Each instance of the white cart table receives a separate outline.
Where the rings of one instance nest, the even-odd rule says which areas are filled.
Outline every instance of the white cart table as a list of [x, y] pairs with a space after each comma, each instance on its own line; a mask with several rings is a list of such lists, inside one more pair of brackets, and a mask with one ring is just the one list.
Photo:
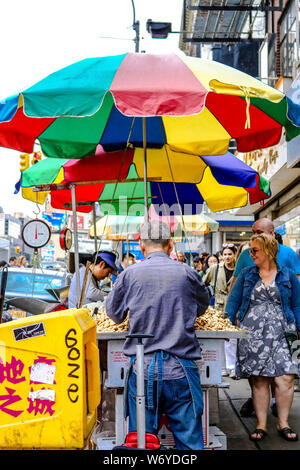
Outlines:
[[[203, 426], [204, 442], [206, 448], [217, 448], [223, 446], [213, 436], [209, 436], [209, 389], [212, 387], [222, 387], [222, 374], [223, 352], [223, 340], [235, 338], [239, 339], [249, 337], [249, 332], [245, 331], [216, 331], [196, 330], [196, 336], [200, 344], [202, 359], [197, 361], [204, 398]], [[100, 352], [100, 361], [101, 369], [107, 371], [107, 378], [105, 384], [107, 388], [115, 389], [115, 433], [116, 431], [115, 441], [116, 445], [121, 445], [124, 441], [126, 434], [126, 423], [123, 418], [123, 399], [125, 378], [129, 364], [129, 360], [123, 353], [123, 346], [128, 332], [117, 332], [115, 333], [97, 333], [98, 345]], [[173, 441], [173, 434], [168, 431], [167, 424], [165, 423], [159, 435], [161, 443], [167, 446], [171, 446]]]

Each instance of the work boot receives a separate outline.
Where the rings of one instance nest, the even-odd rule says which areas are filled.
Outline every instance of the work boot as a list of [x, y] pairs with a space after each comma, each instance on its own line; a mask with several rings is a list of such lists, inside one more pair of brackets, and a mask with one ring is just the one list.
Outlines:
[[240, 410], [240, 415], [243, 417], [250, 417], [255, 412], [253, 404], [253, 400], [251, 396], [244, 404], [243, 404]]

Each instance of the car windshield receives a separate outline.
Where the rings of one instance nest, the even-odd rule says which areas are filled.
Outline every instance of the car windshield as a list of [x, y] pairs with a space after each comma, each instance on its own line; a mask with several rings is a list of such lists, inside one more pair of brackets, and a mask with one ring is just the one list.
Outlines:
[[[21, 293], [25, 295], [30, 295], [34, 294], [37, 295], [42, 294], [46, 294], [45, 289], [63, 287], [65, 284], [65, 279], [61, 276], [49, 275], [44, 274], [22, 273], [9, 271], [7, 281], [6, 291], [12, 291], [17, 294]], [[2, 274], [1, 272], [0, 279], [1, 279]]]

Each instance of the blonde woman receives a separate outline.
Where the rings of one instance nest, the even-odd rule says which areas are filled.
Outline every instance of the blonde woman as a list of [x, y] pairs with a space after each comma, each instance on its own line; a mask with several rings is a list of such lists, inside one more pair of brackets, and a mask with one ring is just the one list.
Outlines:
[[249, 330], [251, 335], [249, 339], [238, 340], [236, 374], [237, 378], [250, 378], [253, 385], [253, 401], [257, 419], [257, 426], [250, 436], [250, 440], [259, 441], [265, 437], [267, 429], [267, 418], [270, 400], [270, 384], [274, 379], [275, 387], [275, 396], [278, 414], [278, 422], [277, 429], [281, 437], [289, 441], [298, 441], [298, 436], [291, 428], [288, 422], [289, 412], [292, 404], [294, 391], [294, 375], [298, 375], [298, 367], [292, 360], [287, 340], [286, 334], [296, 334], [300, 329], [300, 283], [295, 273], [290, 269], [277, 264], [278, 245], [274, 237], [263, 233], [251, 238], [250, 254], [256, 266], [244, 268], [239, 275], [230, 293], [225, 309], [231, 322], [235, 323], [236, 314], [239, 310], [238, 323], [239, 327]]
[[16, 267], [26, 267], [27, 261], [25, 256], [21, 255], [22, 256], [19, 256], [17, 260]]

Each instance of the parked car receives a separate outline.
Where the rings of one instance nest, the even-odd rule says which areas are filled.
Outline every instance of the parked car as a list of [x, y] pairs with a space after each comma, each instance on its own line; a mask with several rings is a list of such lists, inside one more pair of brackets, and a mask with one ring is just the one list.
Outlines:
[[[7, 286], [6, 284], [5, 299], [7, 300], [18, 297], [30, 297], [47, 302], [52, 303], [57, 302], [57, 298], [45, 289], [56, 289], [71, 285], [70, 284], [70, 274], [63, 271], [46, 270], [27, 268], [14, 268], [8, 268]], [[1, 280], [2, 272], [0, 272], [0, 282]]]
[[68, 269], [68, 268], [65, 262], [61, 261], [52, 261], [54, 262], [46, 261], [42, 261], [41, 263], [41, 267], [43, 270], [48, 269], [60, 271], [67, 271]]

